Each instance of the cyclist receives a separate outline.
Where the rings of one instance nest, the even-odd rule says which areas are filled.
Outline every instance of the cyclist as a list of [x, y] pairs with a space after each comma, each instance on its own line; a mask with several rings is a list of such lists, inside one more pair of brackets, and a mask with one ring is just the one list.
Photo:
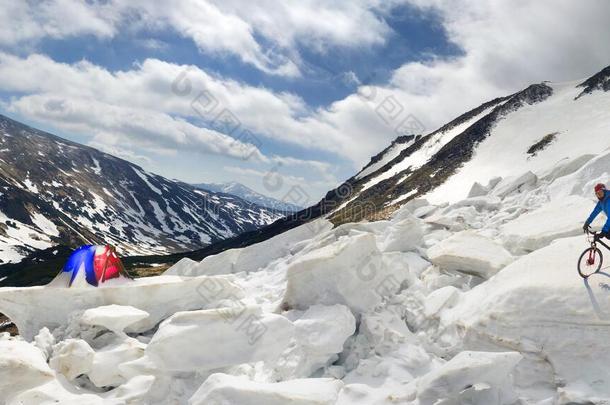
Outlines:
[[610, 191], [606, 189], [605, 185], [600, 183], [596, 185], [594, 189], [596, 195], [599, 200], [588, 219], [586, 221], [583, 227], [586, 233], [589, 229], [590, 225], [597, 216], [603, 211], [608, 218], [601, 232], [598, 236], [600, 238], [607, 237], [605, 238], [610, 238]]

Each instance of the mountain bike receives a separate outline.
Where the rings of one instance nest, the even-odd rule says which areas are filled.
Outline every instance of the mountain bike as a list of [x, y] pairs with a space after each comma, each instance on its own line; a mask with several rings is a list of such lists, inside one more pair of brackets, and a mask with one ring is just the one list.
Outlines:
[[588, 230], [586, 231], [588, 242], [592, 245], [582, 253], [578, 261], [578, 271], [581, 277], [586, 278], [593, 274], [599, 272], [603, 263], [603, 255], [601, 250], [597, 246], [598, 243], [605, 247], [606, 249], [610, 250], [610, 247], [602, 241], [601, 233]]

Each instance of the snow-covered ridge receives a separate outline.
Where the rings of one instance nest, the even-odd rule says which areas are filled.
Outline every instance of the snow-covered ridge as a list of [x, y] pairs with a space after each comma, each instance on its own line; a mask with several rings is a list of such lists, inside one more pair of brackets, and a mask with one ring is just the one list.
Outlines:
[[80, 243], [114, 243], [123, 254], [154, 254], [193, 250], [209, 244], [271, 223], [284, 215], [280, 212], [262, 207], [234, 196], [197, 190], [190, 186], [147, 172], [139, 167], [91, 148], [76, 144], [26, 126], [0, 115], [0, 255], [0, 263], [17, 262], [33, 251], [48, 248], [58, 244], [73, 246]]
[[[609, 146], [607, 129], [610, 125], [610, 67], [588, 79], [564, 83], [545, 82], [533, 85], [512, 95], [493, 100], [457, 118], [434, 132], [411, 137], [409, 142], [395, 142], [342, 187], [354, 190], [337, 205], [341, 208], [330, 215], [333, 220], [342, 222], [358, 216], [351, 214], [363, 206], [372, 207], [364, 217], [371, 218], [385, 217], [401, 205], [414, 198], [427, 197], [434, 201], [457, 200], [464, 198], [473, 182], [485, 184], [494, 177], [515, 176], [527, 170], [536, 173], [545, 167], [562, 160], [599, 152]], [[554, 140], [534, 154], [527, 153], [530, 148], [552, 134]]]

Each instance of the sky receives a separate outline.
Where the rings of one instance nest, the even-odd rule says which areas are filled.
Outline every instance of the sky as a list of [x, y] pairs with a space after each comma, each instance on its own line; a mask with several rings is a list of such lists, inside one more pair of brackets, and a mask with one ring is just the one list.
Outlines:
[[260, 0], [255, 2], [242, 0], [50, 0], [28, 1], [0, 0], [0, 113], [42, 129], [129, 160], [156, 174], [190, 183], [238, 181], [262, 193], [305, 207], [318, 201], [325, 193], [356, 173], [400, 134], [427, 134], [457, 116], [493, 98], [515, 92], [535, 82], [580, 80], [610, 65], [610, 3], [606, 0], [475, 0]]

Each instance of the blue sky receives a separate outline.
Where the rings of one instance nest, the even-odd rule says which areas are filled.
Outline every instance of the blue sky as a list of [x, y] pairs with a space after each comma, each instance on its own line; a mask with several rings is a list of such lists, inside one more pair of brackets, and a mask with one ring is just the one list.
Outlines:
[[[414, 116], [424, 133], [484, 101], [541, 80], [570, 80], [587, 76], [609, 63], [610, 52], [603, 43], [589, 38], [607, 38], [608, 29], [602, 17], [609, 5], [602, 1], [589, 0], [588, 7], [576, 7], [569, 1], [559, 0], [563, 7], [550, 7], [551, 2], [524, 2], [492, 1], [487, 4], [471, 1], [368, 0], [325, 2], [312, 0], [296, 1], [178, 0], [172, 3], [116, 0], [95, 1], [49, 0], [39, 3], [3, 1], [0, 16], [0, 112], [32, 125], [133, 161], [150, 171], [187, 182], [212, 182], [239, 181], [265, 194], [283, 199], [294, 186], [305, 191], [306, 201], [289, 201], [303, 205], [314, 203], [328, 191], [356, 173], [370, 158], [395, 138], [401, 122]], [[382, 115], [389, 102], [401, 113], [390, 119]], [[218, 116], [231, 119], [235, 125], [218, 125]], [[523, 14], [544, 16], [544, 20], [518, 18]], [[190, 84], [190, 91], [180, 92], [171, 87]], [[577, 52], [579, 59], [565, 63], [565, 56]], [[588, 24], [577, 30], [579, 20]]]

